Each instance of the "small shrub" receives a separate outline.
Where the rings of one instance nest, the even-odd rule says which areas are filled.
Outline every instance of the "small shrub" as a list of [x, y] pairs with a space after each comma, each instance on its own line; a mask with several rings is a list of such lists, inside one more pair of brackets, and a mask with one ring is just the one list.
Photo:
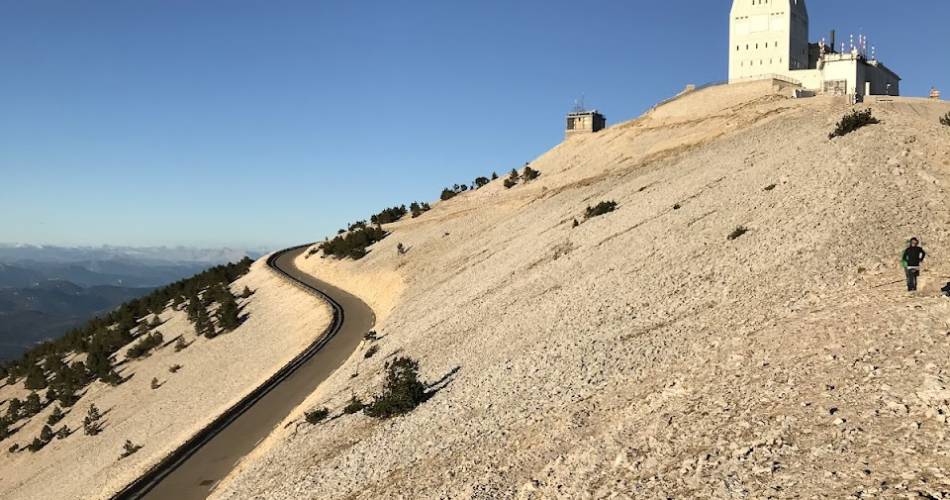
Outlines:
[[154, 328], [160, 326], [161, 326], [162, 322], [158, 315], [155, 315], [149, 324], [149, 327]]
[[250, 297], [254, 294], [253, 293], [248, 286], [245, 286], [241, 294], [240, 293], [240, 297], [245, 299]]
[[179, 364], [175, 364], [169, 367], [169, 372], [174, 374], [175, 373], [176, 373], [183, 367]]
[[369, 347], [369, 348], [364, 354], [364, 359], [368, 359], [372, 357], [377, 353], [379, 349], [377, 345], [373, 345]]
[[585, 219], [588, 219], [606, 214], [615, 211], [617, 207], [617, 203], [614, 201], [603, 201], [592, 207], [588, 206], [585, 211]]
[[34, 453], [42, 449], [45, 445], [45, 443], [37, 437], [33, 439], [33, 441], [28, 445], [27, 449], [32, 453]]
[[127, 350], [126, 355], [128, 358], [135, 359], [143, 357], [149, 354], [151, 350], [161, 345], [164, 341], [163, 335], [159, 332], [155, 332], [147, 335]]
[[678, 210], [682, 208], [680, 204], [676, 203], [678, 204], [674, 204], [672, 208], [674, 209], [672, 210]]
[[522, 179], [526, 182], [532, 181], [533, 180], [540, 176], [540, 172], [533, 169], [529, 166], [525, 166], [524, 171], [522, 175]]
[[353, 414], [362, 411], [365, 407], [361, 400], [354, 395], [349, 402], [343, 409], [343, 414]]
[[735, 240], [745, 234], [749, 231], [746, 227], [740, 225], [735, 228], [732, 233], [727, 236], [727, 240]]
[[307, 423], [312, 424], [317, 424], [325, 420], [329, 415], [329, 410], [325, 407], [307, 412], [305, 412], [305, 419]]
[[366, 406], [364, 413], [371, 417], [383, 419], [405, 414], [411, 411], [427, 399], [424, 384], [418, 380], [418, 362], [408, 357], [400, 357], [387, 366], [388, 371], [383, 392], [375, 398], [373, 402]]
[[9, 453], [15, 453], [20, 450], [19, 444], [15, 443], [9, 447], [8, 450]]
[[126, 440], [123, 446], [123, 451], [120, 456], [120, 459], [123, 459], [135, 453], [140, 450], [143, 446], [134, 444], [130, 440]]
[[440, 195], [440, 200], [445, 201], [446, 201], [454, 197], [459, 193], [449, 188], [444, 188], [441, 194]]
[[507, 178], [503, 181], [503, 185], [506, 189], [510, 189], [517, 185], [517, 182], [509, 178]]
[[868, 125], [880, 123], [877, 119], [872, 116], [872, 111], [869, 109], [862, 111], [855, 110], [850, 113], [845, 115], [837, 125], [834, 131], [829, 136], [829, 140], [838, 137], [842, 137], [858, 129]]
[[71, 432], [69, 427], [65, 425], [59, 429], [56, 433], [56, 438], [60, 440], [67, 438], [70, 434]]
[[407, 250], [405, 246], [401, 242], [397, 244], [397, 254], [400, 255], [405, 255]]
[[185, 341], [183, 336], [180, 336], [174, 345], [174, 348], [175, 352], [179, 352], [183, 350], [188, 347], [188, 345]]
[[364, 340], [369, 341], [374, 341], [378, 339], [376, 330], [371, 330], [365, 334], [364, 335]]
[[27, 398], [23, 406], [23, 412], [26, 417], [31, 417], [39, 413], [43, 408], [41, 400], [39, 396], [36, 392], [32, 392]]
[[767, 192], [770, 191], [774, 190], [777, 187], [776, 184], [771, 184], [762, 189]]
[[486, 185], [491, 181], [486, 177], [477, 177], [474, 182], [473, 185], [475, 189], [479, 189], [484, 186]]
[[950, 126], [950, 113], [949, 111], [946, 115], [940, 118], [940, 122], [941, 124], [946, 126]]
[[574, 228], [578, 227], [580, 224], [576, 218], [574, 220], [573, 218], [572, 227]]
[[152, 390], [156, 390], [156, 389], [160, 388], [161, 385], [157, 377], [156, 377], [151, 380], [150, 386]]

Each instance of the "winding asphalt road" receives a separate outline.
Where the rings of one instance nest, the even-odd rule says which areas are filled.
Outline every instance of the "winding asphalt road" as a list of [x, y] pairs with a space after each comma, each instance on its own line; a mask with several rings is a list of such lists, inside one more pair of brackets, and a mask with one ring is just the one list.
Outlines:
[[306, 250], [305, 246], [277, 252], [268, 261], [268, 265], [293, 283], [328, 303], [334, 312], [333, 320], [327, 329], [309, 348], [253, 392], [135, 482], [116, 495], [114, 499], [163, 499], [186, 500], [207, 498], [221, 480], [265, 438], [331, 374], [348, 358], [375, 323], [375, 316], [371, 308], [358, 298], [299, 270], [293, 260]]

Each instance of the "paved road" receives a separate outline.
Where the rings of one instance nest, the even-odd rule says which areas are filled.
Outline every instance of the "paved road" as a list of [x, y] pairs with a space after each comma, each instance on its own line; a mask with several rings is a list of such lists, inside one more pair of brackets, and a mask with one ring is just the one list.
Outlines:
[[186, 445], [176, 456], [172, 456], [148, 475], [115, 497], [119, 499], [134, 498], [187, 500], [206, 498], [220, 481], [277, 426], [292, 410], [298, 406], [334, 371], [349, 357], [365, 334], [375, 324], [375, 314], [365, 303], [356, 297], [321, 281], [299, 270], [294, 264], [294, 258], [304, 251], [304, 247], [285, 251], [275, 256], [268, 264], [317, 295], [324, 297], [336, 311], [338, 316], [337, 324], [331, 326], [324, 338], [314, 344], [298, 361], [299, 365], [278, 376], [269, 387], [245, 401], [244, 407], [218, 421]]

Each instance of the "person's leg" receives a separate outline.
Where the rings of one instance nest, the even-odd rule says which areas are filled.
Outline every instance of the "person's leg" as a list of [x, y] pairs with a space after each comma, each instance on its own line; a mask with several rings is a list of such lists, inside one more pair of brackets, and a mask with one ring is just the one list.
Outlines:
[[913, 269], [906, 269], [907, 279], [907, 283], [908, 291], [916, 291], [917, 287], [917, 270]]

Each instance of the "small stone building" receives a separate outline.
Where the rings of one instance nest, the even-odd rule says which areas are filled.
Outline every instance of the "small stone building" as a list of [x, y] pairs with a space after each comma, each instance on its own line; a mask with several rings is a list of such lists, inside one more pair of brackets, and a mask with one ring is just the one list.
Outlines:
[[606, 121], [605, 116], [596, 110], [590, 111], [573, 111], [567, 115], [565, 137], [569, 138], [579, 134], [595, 133], [606, 128]]

